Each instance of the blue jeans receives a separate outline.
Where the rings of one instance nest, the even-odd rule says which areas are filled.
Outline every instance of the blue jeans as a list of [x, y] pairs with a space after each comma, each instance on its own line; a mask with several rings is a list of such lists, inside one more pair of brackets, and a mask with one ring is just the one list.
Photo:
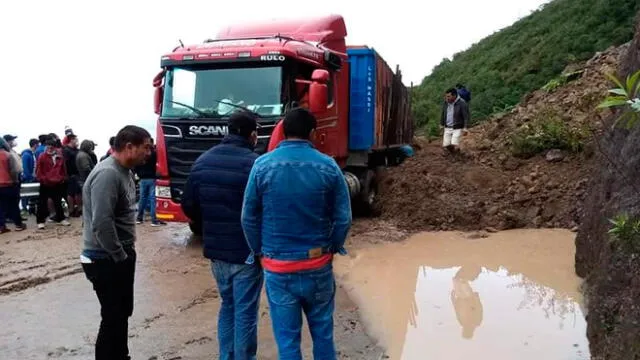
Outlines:
[[259, 265], [235, 264], [216, 260], [212, 262], [212, 271], [215, 278], [222, 301], [218, 318], [218, 337], [221, 360], [255, 360], [257, 351], [257, 329], [260, 294], [263, 283], [263, 277], [262, 270]]
[[141, 179], [139, 183], [140, 199], [139, 199], [137, 219], [144, 219], [144, 212], [147, 207], [151, 208], [150, 209], [151, 219], [153, 222], [157, 221], [156, 217], [155, 196], [155, 179]]
[[313, 342], [313, 352], [314, 360], [336, 360], [336, 351], [333, 336], [333, 316], [335, 305], [335, 282], [331, 263], [319, 269], [294, 273], [274, 273], [265, 270], [265, 281], [275, 339], [277, 343], [280, 360], [301, 360], [302, 356], [300, 347], [302, 323], [302, 311], [305, 313]]

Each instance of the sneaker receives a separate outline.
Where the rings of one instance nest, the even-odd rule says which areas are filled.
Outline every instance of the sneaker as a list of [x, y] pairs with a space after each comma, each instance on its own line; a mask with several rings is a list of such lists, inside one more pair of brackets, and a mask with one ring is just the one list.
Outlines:
[[151, 226], [153, 227], [157, 227], [161, 226], [166, 225], [166, 222], [161, 221], [157, 220], [156, 221], [152, 221]]
[[2, 234], [7, 233], [12, 231], [6, 227], [2, 227], [1, 229], [0, 227], [0, 234]]
[[50, 217], [46, 219], [46, 221], [47, 223], [51, 223], [55, 222], [54, 218], [52, 217]]
[[138, 218], [137, 220], [136, 218], [136, 224], [142, 224], [143, 223], [143, 219]]
[[16, 231], [23, 231], [27, 229], [27, 228], [26, 224], [21, 224], [20, 226], [16, 226], [15, 232]]
[[45, 224], [43, 223], [38, 223], [37, 226], [37, 228], [41, 230], [44, 229], [45, 229]]
[[58, 223], [58, 225], [63, 226], [69, 226], [72, 224], [69, 221], [65, 219]]

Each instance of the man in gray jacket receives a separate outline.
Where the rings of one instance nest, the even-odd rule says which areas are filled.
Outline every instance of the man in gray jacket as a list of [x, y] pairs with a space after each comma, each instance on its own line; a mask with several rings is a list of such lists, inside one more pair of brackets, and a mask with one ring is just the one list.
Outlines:
[[462, 136], [468, 133], [467, 127], [470, 120], [470, 114], [468, 104], [459, 96], [457, 91], [454, 87], [445, 92], [445, 100], [443, 106], [441, 118], [441, 128], [444, 128], [443, 147], [451, 152], [455, 152], [458, 150]]
[[114, 152], [91, 171], [83, 186], [83, 233], [84, 247], [81, 257], [82, 266], [87, 277], [91, 282], [101, 305], [101, 321], [95, 348], [95, 360], [121, 360], [130, 359], [128, 347], [128, 319], [133, 313], [133, 294], [136, 253], [134, 249], [135, 235], [135, 208], [136, 200], [134, 180], [131, 169], [144, 163], [150, 154], [151, 148], [150, 135], [145, 129], [135, 126], [126, 126], [118, 132], [115, 139]]

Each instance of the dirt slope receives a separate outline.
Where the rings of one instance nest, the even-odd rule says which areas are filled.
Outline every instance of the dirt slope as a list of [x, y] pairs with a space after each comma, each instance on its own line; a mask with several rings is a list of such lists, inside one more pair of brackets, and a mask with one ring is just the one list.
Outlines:
[[[426, 139], [416, 139], [416, 156], [406, 161], [400, 167], [389, 170], [383, 177], [378, 205], [383, 218], [397, 225], [404, 230], [476, 230], [489, 228], [502, 229], [529, 227], [553, 227], [576, 228], [580, 220], [590, 170], [594, 163], [596, 148], [591, 141], [589, 128], [596, 133], [609, 112], [597, 112], [593, 110], [606, 94], [610, 84], [603, 74], [615, 71], [625, 45], [598, 54], [586, 63], [573, 66], [569, 71], [583, 70], [581, 77], [572, 81], [550, 93], [540, 90], [528, 95], [518, 107], [470, 130], [471, 134], [464, 139], [463, 154], [458, 156], [443, 156], [439, 138], [429, 143]], [[577, 154], [562, 153], [557, 161], [548, 161], [544, 153], [527, 159], [513, 157], [511, 149], [511, 140], [513, 133], [546, 114], [552, 114], [573, 127], [581, 129], [587, 134], [585, 151]]]

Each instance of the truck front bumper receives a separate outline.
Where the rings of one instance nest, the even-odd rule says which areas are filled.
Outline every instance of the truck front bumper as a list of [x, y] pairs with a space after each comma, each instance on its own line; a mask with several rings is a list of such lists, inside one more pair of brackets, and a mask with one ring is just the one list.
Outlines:
[[189, 218], [184, 214], [180, 205], [172, 200], [167, 198], [156, 198], [156, 216], [158, 220], [169, 222], [190, 222]]

